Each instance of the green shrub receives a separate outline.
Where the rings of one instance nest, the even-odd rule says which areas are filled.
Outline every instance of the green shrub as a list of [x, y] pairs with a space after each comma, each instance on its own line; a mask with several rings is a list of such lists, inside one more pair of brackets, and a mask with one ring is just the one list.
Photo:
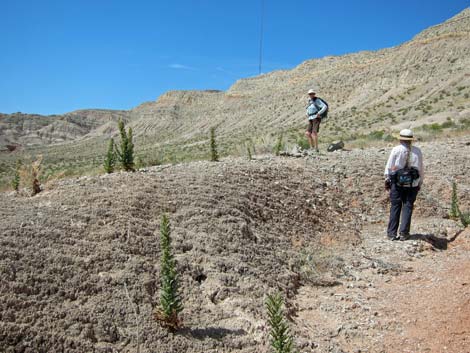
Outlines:
[[440, 125], [442, 126], [440, 127], [445, 128], [449, 128], [454, 127], [456, 126], [455, 122], [451, 120], [448, 120]]
[[451, 206], [449, 216], [452, 218], [458, 218], [460, 213], [458, 203], [457, 186], [455, 181], [452, 182], [452, 187]]
[[12, 185], [13, 189], [17, 192], [19, 191], [20, 181], [20, 175], [22, 164], [21, 160], [17, 160], [15, 169], [14, 174], [14, 176], [12, 181]]
[[368, 136], [368, 138], [372, 140], [380, 140], [382, 139], [384, 135], [384, 131], [382, 130], [372, 131]]
[[436, 123], [431, 123], [433, 124], [423, 124], [421, 128], [425, 131], [434, 132], [439, 132], [443, 130], [443, 128], [440, 124]]
[[106, 173], [113, 173], [115, 168], [116, 156], [114, 144], [114, 140], [111, 138], [109, 142], [108, 149], [106, 157], [104, 164], [104, 169]]
[[211, 161], [219, 161], [219, 157], [218, 153], [216, 140], [215, 135], [215, 129], [213, 126], [210, 130], [210, 147], [211, 157]]
[[470, 213], [467, 212], [467, 213], [460, 212], [460, 216], [459, 217], [462, 224], [464, 228], [468, 227], [470, 224]]
[[117, 152], [118, 158], [122, 167], [126, 171], [134, 171], [134, 149], [132, 129], [133, 128], [129, 128], [127, 134], [126, 132], [124, 122], [121, 120], [119, 120], [118, 125], [119, 130], [121, 139], [120, 148]]
[[252, 154], [251, 149], [249, 144], [246, 144], [247, 156], [248, 160], [252, 160]]
[[283, 137], [282, 134], [281, 134], [278, 139], [276, 144], [274, 148], [274, 154], [278, 157], [282, 149], [284, 149]]

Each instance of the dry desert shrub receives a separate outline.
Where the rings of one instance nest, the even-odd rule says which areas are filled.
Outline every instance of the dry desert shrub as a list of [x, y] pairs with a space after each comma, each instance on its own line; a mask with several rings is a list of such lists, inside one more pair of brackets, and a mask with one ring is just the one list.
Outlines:
[[21, 184], [26, 188], [31, 190], [31, 196], [38, 194], [41, 190], [40, 178], [42, 170], [42, 162], [43, 158], [42, 156], [38, 156], [35, 161], [27, 162], [24, 163], [20, 170], [20, 176]]

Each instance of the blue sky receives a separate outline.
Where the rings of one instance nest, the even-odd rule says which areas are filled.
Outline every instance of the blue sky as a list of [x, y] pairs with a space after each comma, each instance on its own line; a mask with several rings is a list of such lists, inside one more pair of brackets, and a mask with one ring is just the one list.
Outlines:
[[375, 50], [400, 44], [429, 26], [445, 21], [470, 5], [470, 0], [330, 0], [326, 1], [282, 0], [179, 0], [0, 0], [0, 113], [19, 112], [45, 114], [59, 114], [85, 108], [130, 109], [146, 101], [154, 100], [168, 90], [193, 89], [215, 89], [226, 90], [238, 79], [257, 75], [259, 71], [260, 24], [262, 3], [264, 1], [262, 72], [293, 68], [305, 60], [366, 50]]

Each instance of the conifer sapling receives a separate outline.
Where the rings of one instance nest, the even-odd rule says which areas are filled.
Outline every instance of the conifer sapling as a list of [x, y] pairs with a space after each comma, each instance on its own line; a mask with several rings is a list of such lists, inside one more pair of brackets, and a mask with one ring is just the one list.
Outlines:
[[114, 171], [116, 158], [116, 154], [114, 148], [114, 140], [111, 138], [109, 142], [108, 149], [106, 157], [104, 164], [104, 168], [106, 173], [113, 173]]
[[121, 141], [120, 148], [118, 151], [118, 155], [122, 168], [126, 171], [134, 171], [134, 148], [133, 139], [132, 128], [129, 128], [127, 134], [126, 132], [124, 122], [119, 119], [118, 126], [120, 133]]

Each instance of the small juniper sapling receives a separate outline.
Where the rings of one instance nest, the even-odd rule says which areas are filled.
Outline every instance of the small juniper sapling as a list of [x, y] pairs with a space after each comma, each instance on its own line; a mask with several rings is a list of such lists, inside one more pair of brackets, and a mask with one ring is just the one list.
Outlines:
[[126, 132], [124, 122], [119, 119], [118, 126], [120, 133], [121, 140], [120, 147], [117, 152], [118, 152], [118, 158], [121, 164], [122, 168], [126, 171], [134, 171], [134, 148], [133, 139], [132, 128], [129, 128], [127, 134]]
[[109, 142], [108, 149], [106, 157], [104, 164], [104, 169], [106, 173], [113, 173], [115, 168], [116, 156], [116, 154], [114, 144], [114, 140], [111, 138]]

